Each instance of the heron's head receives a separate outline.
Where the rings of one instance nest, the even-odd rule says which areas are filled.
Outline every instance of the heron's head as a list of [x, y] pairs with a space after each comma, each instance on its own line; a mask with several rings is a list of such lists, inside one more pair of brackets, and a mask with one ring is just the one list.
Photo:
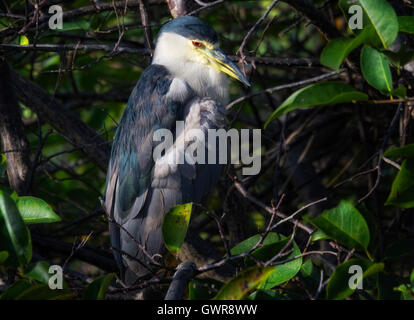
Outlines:
[[184, 16], [175, 19], [163, 26], [159, 34], [155, 49], [153, 63], [161, 64], [178, 73], [185, 73], [188, 75], [187, 71], [200, 73], [206, 68], [221, 73], [223, 72], [249, 86], [248, 80], [235, 64], [229, 59], [219, 47], [217, 34], [211, 26], [196, 17], [188, 16]]

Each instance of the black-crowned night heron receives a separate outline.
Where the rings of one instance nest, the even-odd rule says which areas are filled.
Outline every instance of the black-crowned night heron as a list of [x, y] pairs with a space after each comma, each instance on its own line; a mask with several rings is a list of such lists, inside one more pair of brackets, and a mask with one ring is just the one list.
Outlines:
[[[175, 138], [174, 143], [183, 138], [188, 129], [194, 128], [203, 130], [223, 128], [225, 124], [224, 107], [228, 101], [228, 84], [226, 74], [248, 85], [248, 81], [233, 62], [219, 49], [217, 34], [213, 28], [198, 18], [187, 16], [175, 19], [163, 26], [158, 36], [152, 63], [142, 74], [130, 97], [115, 135], [108, 172], [105, 199], [106, 210], [116, 224], [110, 223], [110, 234], [115, 256], [126, 284], [131, 284], [141, 275], [148, 273], [148, 269], [142, 266], [140, 262], [150, 265], [148, 255], [163, 254], [164, 248], [161, 227], [165, 213], [174, 206], [181, 203], [198, 202], [211, 191], [221, 173], [221, 165], [215, 164], [169, 164], [166, 160], [169, 151], [155, 161], [152, 153], [159, 142], [154, 141], [154, 134], [157, 129], [169, 129], [175, 134], [177, 121], [184, 121], [186, 129]], [[146, 249], [144, 253], [137, 244], [136, 240]]]

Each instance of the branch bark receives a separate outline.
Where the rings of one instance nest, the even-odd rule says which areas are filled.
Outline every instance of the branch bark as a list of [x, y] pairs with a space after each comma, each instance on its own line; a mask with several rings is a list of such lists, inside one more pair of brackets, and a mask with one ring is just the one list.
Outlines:
[[94, 130], [81, 121], [76, 115], [69, 110], [57, 99], [54, 96], [50, 95], [42, 88], [10, 68], [10, 86], [18, 96], [18, 99], [28, 107], [38, 114], [40, 119], [48, 123], [71, 144], [77, 147], [89, 157], [102, 171], [106, 171], [110, 153], [110, 144], [104, 139]]
[[10, 83], [10, 68], [6, 62], [0, 64], [0, 115], [0, 132], [2, 148], [6, 154], [7, 164], [7, 173], [10, 186], [20, 195], [25, 195], [30, 193], [30, 167], [29, 144], [26, 137], [23, 124], [21, 118], [21, 111]]

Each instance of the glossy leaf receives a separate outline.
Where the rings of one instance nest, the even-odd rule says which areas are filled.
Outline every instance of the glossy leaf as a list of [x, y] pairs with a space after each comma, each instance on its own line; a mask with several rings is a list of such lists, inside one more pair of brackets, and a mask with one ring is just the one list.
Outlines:
[[325, 211], [317, 217], [311, 220], [311, 222], [325, 233], [331, 238], [336, 240], [340, 243], [350, 248], [354, 248], [366, 250], [368, 247], [370, 240], [370, 234], [368, 226], [365, 220], [359, 211], [350, 203], [343, 200], [337, 207]]
[[372, 28], [365, 28], [362, 32], [355, 37], [347, 38], [339, 38], [331, 40], [323, 49], [320, 58], [321, 64], [338, 71], [340, 67], [343, 62], [350, 53], [364, 43], [368, 42], [368, 40], [372, 34]]
[[31, 236], [14, 202], [6, 192], [0, 190], [0, 238], [2, 239], [0, 242], [0, 250], [7, 250], [10, 255], [6, 263], [16, 266], [23, 266], [30, 262], [32, 254]]
[[47, 262], [43, 261], [39, 261], [31, 264], [26, 267], [24, 272], [26, 276], [30, 278], [38, 281], [45, 284], [48, 284], [50, 276], [50, 274], [48, 273], [50, 265]]
[[112, 282], [115, 278], [116, 275], [113, 273], [105, 275], [104, 275], [96, 279], [91, 283], [87, 286], [84, 292], [83, 297], [84, 300], [103, 300], [105, 297], [108, 289]]
[[360, 0], [351, 2], [347, 0], [340, 0], [339, 5], [347, 17], [348, 8], [352, 5], [358, 5], [364, 10], [363, 23], [363, 30], [369, 26], [372, 26], [383, 47], [386, 48], [392, 44], [398, 35], [399, 28], [399, 24], [397, 16], [391, 5], [385, 0]]
[[61, 219], [44, 200], [35, 197], [29, 196], [22, 196], [24, 197], [19, 197], [16, 204], [19, 211], [23, 219], [26, 224], [43, 223], [49, 223], [61, 221]]
[[[340, 265], [336, 267], [330, 278], [326, 289], [327, 293], [327, 299], [332, 300], [341, 300], [346, 298], [351, 295], [355, 291], [349, 285], [349, 280], [356, 273], [349, 273], [351, 266], [361, 266], [363, 273], [361, 281], [366, 278], [383, 270], [385, 264], [381, 263], [374, 263], [368, 260], [364, 259], [358, 259], [354, 258], [356, 259], [351, 259]], [[354, 282], [351, 283], [355, 284]]]
[[[237, 255], [246, 252], [255, 246], [260, 239], [261, 235], [257, 234], [241, 242], [231, 249], [231, 254], [233, 255]], [[269, 233], [263, 242], [263, 245], [265, 245], [277, 242], [281, 240], [281, 236], [274, 232], [269, 232]]]
[[329, 239], [329, 237], [326, 233], [321, 230], [316, 230], [311, 236], [312, 242], [314, 242], [322, 240]]
[[[273, 271], [270, 275], [259, 287], [264, 290], [273, 288], [275, 286], [285, 282], [289, 280], [295, 276], [300, 270], [302, 263], [302, 258], [297, 258], [297, 259], [273, 266]], [[289, 239], [281, 235], [282, 240], [269, 244], [263, 246], [259, 248], [252, 252], [252, 255], [258, 260], [265, 262], [271, 259], [279, 253], [288, 243]], [[286, 251], [293, 248], [293, 251], [288, 255], [282, 257], [274, 261], [279, 262], [283, 260], [291, 259], [301, 254], [300, 250], [295, 242], [293, 241], [290, 247]], [[252, 265], [255, 263], [247, 257], [246, 262], [247, 265]]]
[[373, 87], [382, 92], [386, 92], [390, 93], [393, 89], [392, 81], [392, 77], [390, 67], [387, 58], [381, 53], [375, 49], [368, 46], [364, 46], [361, 53], [361, 67], [362, 73], [366, 81]]
[[218, 293], [214, 298], [214, 300], [240, 300], [245, 298], [253, 291], [257, 288], [271, 275], [273, 271], [273, 267], [259, 267], [255, 266], [253, 267], [247, 268], [242, 271], [236, 276], [224, 285], [223, 286]]
[[169, 251], [173, 254], [177, 254], [180, 250], [185, 238], [187, 231], [192, 211], [192, 203], [185, 204], [181, 204], [174, 207], [167, 212], [163, 222], [162, 229], [163, 238], [166, 246]]
[[386, 205], [393, 205], [397, 206], [401, 208], [410, 208], [414, 207], [414, 158], [409, 158], [411, 159], [404, 160], [401, 166], [401, 168], [392, 184], [391, 191], [385, 204]]
[[346, 84], [339, 82], [329, 81], [327, 82], [322, 82], [310, 85], [297, 91], [288, 97], [273, 113], [266, 122], [265, 127], [273, 120], [278, 117], [294, 110], [318, 106], [332, 105], [340, 103], [360, 101], [368, 99], [368, 96], [364, 93], [358, 91]]
[[[50, 264], [44, 261], [37, 261], [39, 262], [32, 263], [25, 268], [24, 272], [25, 276], [29, 278], [40, 282], [47, 285], [49, 284], [49, 280], [50, 278], [53, 274], [49, 273]], [[67, 289], [67, 284], [64, 278], [62, 278], [62, 282], [64, 290], [66, 287]]]

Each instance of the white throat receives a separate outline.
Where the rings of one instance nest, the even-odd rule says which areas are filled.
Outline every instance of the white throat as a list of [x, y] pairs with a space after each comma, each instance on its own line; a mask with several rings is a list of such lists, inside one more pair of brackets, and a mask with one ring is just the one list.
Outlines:
[[186, 82], [199, 97], [209, 97], [220, 102], [224, 106], [228, 103], [229, 99], [228, 79], [226, 75], [213, 68], [207, 61], [194, 54], [194, 49], [191, 45], [190, 41], [184, 37], [173, 33], [162, 33], [157, 42], [152, 63], [164, 66], [172, 75]]

